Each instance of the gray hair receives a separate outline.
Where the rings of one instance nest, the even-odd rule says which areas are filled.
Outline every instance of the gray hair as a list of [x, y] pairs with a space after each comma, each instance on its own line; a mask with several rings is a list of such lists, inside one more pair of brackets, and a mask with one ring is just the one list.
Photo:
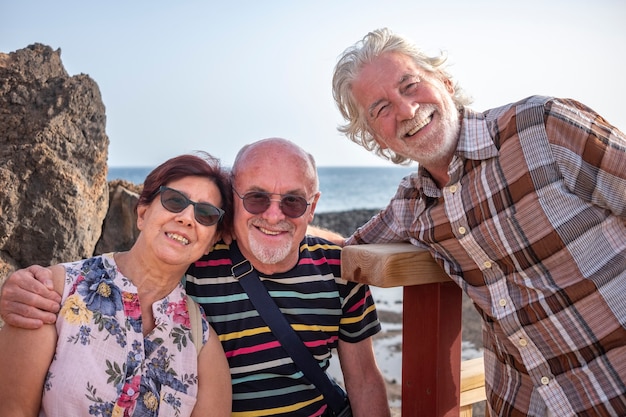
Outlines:
[[[383, 149], [378, 145], [363, 113], [357, 103], [352, 93], [352, 84], [358, 76], [363, 66], [370, 63], [383, 54], [389, 52], [396, 52], [411, 57], [418, 66], [431, 73], [437, 73], [451, 80], [451, 76], [446, 69], [447, 56], [443, 53], [437, 56], [429, 56], [407, 39], [399, 35], [392, 33], [388, 28], [381, 28], [368, 33], [364, 38], [345, 50], [340, 57], [335, 67], [332, 83], [333, 89], [333, 96], [339, 110], [347, 123], [338, 127], [339, 131], [344, 134], [352, 141], [381, 157], [397, 164], [408, 164], [411, 160], [388, 149]], [[459, 110], [473, 101], [453, 80], [454, 88], [453, 101]]]

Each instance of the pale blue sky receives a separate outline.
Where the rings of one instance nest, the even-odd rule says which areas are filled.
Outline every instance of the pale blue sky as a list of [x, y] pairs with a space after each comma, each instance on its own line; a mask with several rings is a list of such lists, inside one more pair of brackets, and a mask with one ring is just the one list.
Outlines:
[[626, 3], [621, 0], [576, 0], [480, 1], [447, 0], [431, 1], [309, 0], [191, 1], [18, 1], [0, 0], [0, 52], [8, 53], [36, 42], [62, 49], [62, 61], [69, 74], [89, 74], [99, 85], [106, 108], [110, 166], [153, 166], [174, 155], [200, 149], [211, 152], [230, 166], [238, 149], [246, 143], [269, 136], [288, 137], [314, 154], [320, 166], [345, 165], [362, 166], [391, 164], [369, 154], [337, 133], [336, 126], [342, 122], [333, 102], [330, 87], [333, 67], [340, 52], [374, 28], [386, 26], [413, 39], [428, 52], [448, 52], [453, 75], [475, 99], [473, 107], [482, 110], [538, 94], [575, 98], [592, 107], [620, 129], [626, 131], [626, 113], [623, 102], [626, 95]]

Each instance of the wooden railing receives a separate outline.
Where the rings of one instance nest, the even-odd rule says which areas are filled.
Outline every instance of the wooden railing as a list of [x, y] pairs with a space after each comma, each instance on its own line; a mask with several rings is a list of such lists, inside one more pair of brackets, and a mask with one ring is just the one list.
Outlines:
[[342, 253], [342, 275], [345, 279], [380, 287], [403, 287], [402, 360], [402, 417], [420, 416], [439, 417], [472, 417], [472, 405], [485, 400], [483, 357], [461, 363], [461, 325], [462, 297], [460, 288], [448, 277], [428, 252], [407, 243], [395, 244], [378, 244], [346, 246]]
[[[460, 399], [460, 417], [472, 417], [473, 409], [473, 405], [486, 401], [484, 370], [484, 363], [482, 355], [481, 357], [461, 362], [461, 367], [460, 372], [461, 376]], [[485, 417], [487, 417], [485, 410]]]

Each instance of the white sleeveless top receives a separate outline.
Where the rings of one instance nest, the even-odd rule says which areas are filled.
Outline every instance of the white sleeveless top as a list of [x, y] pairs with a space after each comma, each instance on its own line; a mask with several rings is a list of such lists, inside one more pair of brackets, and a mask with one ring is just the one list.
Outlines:
[[[144, 339], [142, 332], [141, 311], [136, 288], [117, 268], [112, 253], [64, 265], [66, 272], [65, 287], [62, 298], [62, 307], [56, 322], [58, 337], [55, 355], [46, 378], [40, 416], [53, 417], [82, 416], [189, 416], [195, 404], [197, 393], [197, 351], [192, 341], [187, 303], [183, 285], [179, 284], [168, 296], [152, 305], [156, 326]], [[208, 340], [208, 322], [202, 314], [202, 345]]]

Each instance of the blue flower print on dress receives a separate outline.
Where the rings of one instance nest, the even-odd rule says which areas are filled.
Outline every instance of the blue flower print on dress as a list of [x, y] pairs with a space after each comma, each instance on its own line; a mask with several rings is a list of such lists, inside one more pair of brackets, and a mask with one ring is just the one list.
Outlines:
[[113, 277], [109, 276], [107, 269], [100, 257], [95, 257], [85, 262], [82, 269], [84, 273], [83, 280], [78, 283], [77, 290], [82, 295], [89, 310], [94, 311], [98, 311], [105, 316], [115, 316], [116, 312], [122, 310], [123, 306], [121, 290], [113, 283]]
[[[133, 302], [128, 303], [132, 306], [124, 309], [124, 294], [114, 282], [114, 276], [110, 275], [111, 271], [115, 271], [110, 264], [106, 263], [106, 258], [96, 257], [84, 261], [80, 270], [68, 271], [68, 278], [75, 281], [69, 296], [60, 313], [68, 322], [80, 326], [77, 334], [68, 339], [74, 343], [79, 342], [84, 345], [88, 345], [91, 341], [90, 337], [91, 329], [87, 326], [93, 320], [100, 330], [106, 330], [110, 335], [114, 336], [118, 344], [123, 347], [126, 345], [126, 332], [116, 318], [117, 312], [134, 308]], [[136, 294], [131, 294], [130, 298], [136, 298]]]

